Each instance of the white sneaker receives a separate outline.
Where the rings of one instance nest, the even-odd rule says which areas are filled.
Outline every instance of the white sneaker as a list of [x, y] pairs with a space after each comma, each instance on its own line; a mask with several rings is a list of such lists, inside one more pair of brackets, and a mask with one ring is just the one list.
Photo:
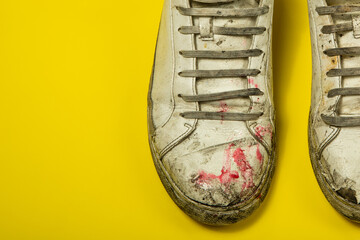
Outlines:
[[309, 140], [311, 160], [319, 185], [330, 203], [341, 213], [352, 220], [360, 221], [360, 111], [360, 0], [308, 0], [313, 51], [313, 75], [312, 100], [309, 124]]
[[165, 0], [158, 38], [155, 60], [149, 93], [148, 116], [149, 140], [154, 162], [159, 175], [168, 193], [179, 207], [193, 218], [205, 224], [218, 225], [234, 223], [250, 215], [262, 202], [268, 190], [274, 168], [274, 109], [272, 91], [271, 37], [272, 30], [273, 0], [185, 0]]

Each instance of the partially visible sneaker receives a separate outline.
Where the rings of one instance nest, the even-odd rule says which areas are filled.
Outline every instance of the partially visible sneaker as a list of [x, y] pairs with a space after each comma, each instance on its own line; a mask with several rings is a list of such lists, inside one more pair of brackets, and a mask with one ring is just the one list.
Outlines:
[[324, 194], [335, 209], [348, 218], [355, 221], [360, 221], [360, 95], [360, 0], [308, 0], [313, 52], [313, 68], [312, 101], [309, 122], [309, 145], [312, 164], [319, 184]]
[[191, 217], [203, 223], [213, 225], [222, 225], [234, 223], [249, 216], [262, 202], [268, 191], [274, 168], [274, 114], [272, 89], [271, 38], [272, 28], [273, 0], [165, 0], [162, 18], [159, 32], [155, 59], [148, 100], [148, 122], [150, 147], [155, 165], [162, 182], [171, 197], [179, 207]]

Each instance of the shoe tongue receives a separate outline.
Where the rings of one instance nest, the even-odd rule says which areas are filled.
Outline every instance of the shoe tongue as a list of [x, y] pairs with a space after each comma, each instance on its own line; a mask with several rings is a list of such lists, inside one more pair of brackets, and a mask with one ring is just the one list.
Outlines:
[[[339, 106], [339, 113], [342, 115], [360, 115], [360, 96], [345, 96], [341, 98]], [[339, 47], [356, 47], [360, 46], [360, 40], [355, 39], [352, 32], [348, 32], [338, 36], [338, 43]], [[356, 68], [360, 67], [359, 62], [360, 64], [360, 56], [347, 56], [345, 57], [341, 57], [341, 68], [345, 69], [348, 68]], [[347, 88], [360, 87], [360, 76], [355, 76], [351, 77], [342, 77], [342, 87]]]
[[[215, 34], [212, 40], [207, 40], [201, 39], [199, 35], [195, 35], [195, 40], [196, 50], [225, 51], [247, 50], [251, 49], [252, 40], [252, 36], [228, 36]], [[239, 78], [197, 78], [196, 87], [199, 94], [205, 94], [239, 90], [248, 88], [248, 79], [243, 77]], [[216, 112], [247, 112], [250, 105], [250, 99], [246, 98], [239, 98], [229, 100], [200, 103], [201, 111]], [[243, 58], [239, 59], [197, 59], [197, 69], [202, 70], [217, 70], [240, 69], [248, 69], [248, 65], [249, 63], [247, 58]], [[250, 17], [246, 18], [213, 18], [212, 22], [212, 26], [233, 28], [254, 27], [256, 23], [256, 17]], [[223, 4], [202, 4], [193, 2], [193, 7], [220, 8], [251, 8], [258, 7], [259, 5], [256, 0], [235, 0], [234, 2]], [[199, 17], [193, 17], [194, 25], [199, 26]]]
[[[360, 96], [345, 96], [341, 98], [338, 106], [339, 114], [342, 115], [360, 115]], [[339, 48], [350, 47], [360, 47], [360, 39], [354, 38], [354, 34], [353, 30], [348, 32], [336, 34], [337, 44]], [[360, 68], [360, 56], [341, 56], [341, 69], [352, 68]], [[352, 77], [342, 77], [342, 85], [341, 87], [345, 88], [360, 87], [360, 76], [354, 76]], [[346, 15], [342, 16], [338, 15], [333, 15], [334, 24], [339, 24], [352, 21], [351, 15]], [[328, 0], [328, 5], [341, 5], [345, 4], [345, 0]], [[346, 1], [346, 4], [360, 4], [360, 0], [353, 0], [351, 1]]]

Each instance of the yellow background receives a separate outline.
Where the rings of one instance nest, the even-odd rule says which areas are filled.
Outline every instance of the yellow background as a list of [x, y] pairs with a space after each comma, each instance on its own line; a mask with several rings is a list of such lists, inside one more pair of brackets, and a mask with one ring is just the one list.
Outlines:
[[360, 227], [339, 215], [327, 202], [320, 190], [313, 174], [308, 154], [307, 139], [307, 121], [310, 104], [311, 72], [311, 49], [306, 0], [275, 0], [273, 59], [278, 131], [278, 163], [272, 187], [266, 200], [260, 209], [246, 221], [227, 227], [217, 228], [204, 226], [195, 222], [178, 209], [164, 190], [154, 168], [147, 141], [146, 98], [162, 5], [162, 0], [129, 0], [61, 0], [0, 0], [0, 240], [22, 239], [26, 240], [57, 239], [208, 239], [360, 239]]

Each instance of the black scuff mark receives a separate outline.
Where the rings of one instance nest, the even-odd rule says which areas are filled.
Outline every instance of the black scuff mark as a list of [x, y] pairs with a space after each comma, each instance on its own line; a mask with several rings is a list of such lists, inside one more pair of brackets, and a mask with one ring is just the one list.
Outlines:
[[342, 197], [348, 201], [352, 203], [353, 203], [357, 204], [356, 191], [350, 188], [341, 188], [337, 191], [336, 191], [338, 195]]

